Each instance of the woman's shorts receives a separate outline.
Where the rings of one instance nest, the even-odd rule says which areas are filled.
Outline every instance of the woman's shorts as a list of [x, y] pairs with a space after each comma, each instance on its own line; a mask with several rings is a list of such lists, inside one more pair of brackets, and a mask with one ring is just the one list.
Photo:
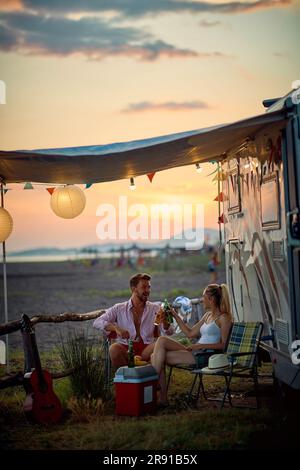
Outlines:
[[[207, 366], [210, 355], [213, 354], [214, 352], [214, 350], [208, 349], [203, 349], [200, 351], [193, 351], [192, 353], [195, 359], [196, 363], [196, 368], [199, 369]], [[211, 354], [207, 354], [207, 353], [211, 353]]]
[[208, 268], [209, 272], [214, 272], [216, 271], [216, 267], [214, 263], [213, 262], [209, 262], [208, 264]]

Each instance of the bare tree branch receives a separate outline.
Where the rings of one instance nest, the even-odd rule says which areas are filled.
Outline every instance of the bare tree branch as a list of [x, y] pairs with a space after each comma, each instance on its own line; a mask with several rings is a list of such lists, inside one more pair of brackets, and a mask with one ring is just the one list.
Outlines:
[[[94, 319], [104, 314], [106, 310], [97, 310], [92, 312], [82, 313], [64, 313], [57, 315], [41, 315], [33, 316], [30, 320], [32, 325], [39, 323], [59, 323], [67, 321], [84, 321]], [[22, 321], [20, 320], [15, 320], [0, 325], [0, 336], [17, 331], [21, 329]]]
[[[1, 377], [0, 380], [0, 390], [3, 389], [13, 386], [22, 386], [24, 382], [24, 372], [20, 371], [16, 373], [17, 374]], [[51, 372], [51, 375], [52, 379], [57, 379], [66, 377], [70, 375], [75, 372], [75, 368], [69, 368], [64, 371], [58, 372]]]

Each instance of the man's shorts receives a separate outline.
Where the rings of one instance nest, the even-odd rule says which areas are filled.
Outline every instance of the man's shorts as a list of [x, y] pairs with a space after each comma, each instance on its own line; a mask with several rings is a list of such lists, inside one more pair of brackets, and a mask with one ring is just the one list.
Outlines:
[[[143, 350], [149, 345], [142, 342], [139, 342], [133, 341], [133, 346], [135, 356], [136, 355], [142, 356], [141, 355], [143, 351]], [[127, 352], [128, 350], [128, 345], [122, 344], [124, 343], [119, 343]]]

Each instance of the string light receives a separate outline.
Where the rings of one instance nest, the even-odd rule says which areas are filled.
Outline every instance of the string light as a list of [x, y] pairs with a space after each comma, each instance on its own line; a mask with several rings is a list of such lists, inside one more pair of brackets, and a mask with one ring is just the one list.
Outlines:
[[196, 170], [199, 174], [200, 173], [202, 172], [202, 168], [200, 164], [198, 163], [196, 163]]
[[129, 189], [131, 190], [135, 190], [136, 188], [135, 182], [134, 181], [134, 177], [130, 177], [130, 184]]

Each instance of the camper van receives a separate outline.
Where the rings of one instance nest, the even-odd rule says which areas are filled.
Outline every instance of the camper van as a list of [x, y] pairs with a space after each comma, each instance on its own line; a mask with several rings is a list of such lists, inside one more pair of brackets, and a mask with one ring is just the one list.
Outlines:
[[236, 321], [262, 321], [264, 325], [262, 347], [269, 353], [273, 366], [274, 374], [277, 379], [295, 389], [300, 389], [300, 105], [299, 90], [290, 93], [283, 98], [263, 101], [267, 113], [279, 112], [284, 117], [284, 121], [274, 123], [247, 139], [243, 144], [226, 155], [221, 164], [222, 174], [222, 189], [224, 233], [227, 281], [231, 292], [233, 310]]

